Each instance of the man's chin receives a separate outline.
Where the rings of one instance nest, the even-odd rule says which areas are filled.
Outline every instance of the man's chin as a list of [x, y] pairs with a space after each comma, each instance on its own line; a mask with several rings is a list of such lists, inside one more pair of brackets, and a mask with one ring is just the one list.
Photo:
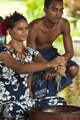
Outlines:
[[54, 19], [53, 22], [55, 23], [59, 23], [60, 19]]
[[53, 21], [53, 23], [58, 24], [60, 22], [58, 21]]

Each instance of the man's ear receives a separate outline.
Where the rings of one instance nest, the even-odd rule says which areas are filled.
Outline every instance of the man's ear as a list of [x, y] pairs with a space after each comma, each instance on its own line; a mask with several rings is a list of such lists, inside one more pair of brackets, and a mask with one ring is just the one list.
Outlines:
[[47, 9], [48, 8], [44, 7], [44, 11], [46, 14], [47, 10]]

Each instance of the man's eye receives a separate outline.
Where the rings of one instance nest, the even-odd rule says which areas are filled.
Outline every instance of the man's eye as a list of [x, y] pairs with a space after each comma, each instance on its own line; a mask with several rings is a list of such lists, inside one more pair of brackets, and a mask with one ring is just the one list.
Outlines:
[[60, 12], [63, 12], [63, 9], [61, 9]]
[[54, 12], [58, 10], [54, 9], [53, 9]]

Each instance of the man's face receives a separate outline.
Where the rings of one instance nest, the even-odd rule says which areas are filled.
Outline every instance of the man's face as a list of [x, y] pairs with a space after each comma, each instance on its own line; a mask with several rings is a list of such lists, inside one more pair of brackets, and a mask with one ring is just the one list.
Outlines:
[[58, 23], [60, 20], [63, 14], [63, 3], [60, 1], [52, 1], [48, 8], [44, 8], [45, 14], [48, 20], [54, 23]]

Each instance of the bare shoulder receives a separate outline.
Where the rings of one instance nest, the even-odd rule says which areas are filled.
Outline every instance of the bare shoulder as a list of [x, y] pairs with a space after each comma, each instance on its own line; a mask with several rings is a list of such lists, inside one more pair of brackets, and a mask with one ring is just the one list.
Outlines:
[[63, 24], [69, 24], [68, 20], [64, 18], [61, 19], [61, 24], [65, 25]]
[[[9, 58], [11, 56], [9, 52], [7, 52], [7, 49], [10, 49], [10, 47], [9, 43], [7, 44], [1, 48], [0, 49], [1, 49], [0, 52], [1, 50], [0, 55], [0, 60], [5, 60]], [[5, 50], [4, 51], [4, 49], [5, 49]]]
[[6, 61], [7, 57], [8, 59], [8, 54], [10, 57], [9, 53], [4, 51], [5, 52], [0, 52], [0, 61]]
[[62, 18], [60, 24], [60, 25], [63, 31], [64, 30], [69, 29], [70, 25], [68, 20], [64, 18]]
[[38, 29], [41, 24], [42, 24], [43, 20], [43, 18], [39, 18], [34, 20], [29, 24], [29, 28], [32, 29]]

